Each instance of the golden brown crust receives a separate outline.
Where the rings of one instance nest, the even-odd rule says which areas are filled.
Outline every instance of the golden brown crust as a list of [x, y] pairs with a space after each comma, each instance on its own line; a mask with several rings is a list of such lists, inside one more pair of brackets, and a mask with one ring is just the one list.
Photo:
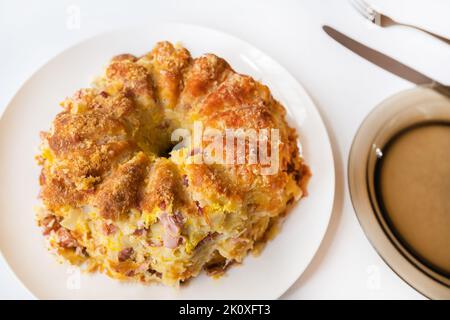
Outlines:
[[113, 61], [119, 61], [128, 60], [132, 62], [135, 62], [139, 59], [133, 55], [129, 54], [120, 54], [115, 56], [110, 60]]
[[193, 99], [203, 96], [210, 92], [222, 82], [227, 76], [233, 72], [228, 63], [224, 60], [212, 54], [208, 54], [195, 59], [191, 67], [186, 74], [184, 96]]
[[166, 159], [157, 159], [153, 164], [149, 174], [150, 178], [148, 183], [145, 188], [140, 205], [141, 209], [150, 212], [156, 207], [160, 208], [162, 210], [167, 210], [175, 206], [175, 201], [181, 201], [181, 190], [180, 178], [176, 170], [177, 170], [174, 164], [170, 161]]
[[146, 177], [148, 162], [149, 164], [148, 158], [144, 153], [139, 152], [132, 159], [121, 165], [105, 181], [96, 195], [96, 204], [102, 217], [114, 220], [120, 216], [128, 213], [130, 209], [137, 207], [139, 199], [139, 193], [142, 185]]
[[121, 59], [117, 60], [113, 60], [107, 68], [105, 73], [106, 79], [113, 83], [111, 85], [118, 84], [120, 89], [125, 91], [126, 95], [131, 95], [137, 97], [153, 98], [153, 91], [148, 72], [144, 67], [137, 64], [133, 61], [128, 59]]
[[86, 198], [86, 192], [82, 191], [78, 191], [75, 185], [69, 181], [68, 181], [67, 177], [63, 176], [46, 174], [48, 171], [45, 169], [43, 169], [41, 174], [44, 178], [44, 183], [41, 187], [40, 195], [46, 207], [50, 210], [56, 210], [62, 207], [67, 205], [76, 207], [79, 203], [84, 201]]
[[233, 74], [220, 84], [218, 88], [208, 96], [200, 106], [199, 110], [195, 110], [205, 119], [206, 124], [213, 127], [226, 128], [252, 128], [256, 129], [265, 128], [275, 128], [275, 124], [273, 120], [277, 110], [273, 110], [276, 105], [269, 93], [268, 88], [258, 83], [250, 77], [237, 74]]
[[53, 123], [52, 131], [43, 135], [43, 145], [46, 150], [42, 175], [43, 185], [41, 195], [45, 203], [53, 209], [66, 205], [79, 206], [88, 196], [94, 192], [96, 186], [111, 169], [123, 160], [131, 156], [136, 147], [133, 141], [126, 139], [127, 133], [127, 127], [125, 115], [133, 109], [133, 102], [121, 94], [113, 97], [106, 96], [93, 90], [81, 90], [76, 93], [73, 98], [65, 101], [64, 106], [65, 110], [57, 115]]
[[184, 70], [189, 64], [191, 60], [189, 52], [184, 47], [177, 48], [168, 42], [159, 42], [149, 54], [143, 58], [143, 65], [146, 65], [150, 73], [155, 85], [158, 89], [156, 95], [157, 100], [166, 108], [174, 108], [177, 102], [182, 86], [182, 75]]

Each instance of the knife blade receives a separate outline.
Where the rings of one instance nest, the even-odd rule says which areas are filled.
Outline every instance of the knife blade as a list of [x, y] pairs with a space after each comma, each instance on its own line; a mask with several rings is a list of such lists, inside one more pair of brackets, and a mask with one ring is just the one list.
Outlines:
[[354, 53], [387, 71], [413, 83], [417, 85], [429, 86], [442, 94], [450, 97], [450, 86], [446, 86], [436, 81], [406, 65], [384, 54], [361, 43], [349, 37], [329, 26], [325, 25], [321, 27], [330, 37]]

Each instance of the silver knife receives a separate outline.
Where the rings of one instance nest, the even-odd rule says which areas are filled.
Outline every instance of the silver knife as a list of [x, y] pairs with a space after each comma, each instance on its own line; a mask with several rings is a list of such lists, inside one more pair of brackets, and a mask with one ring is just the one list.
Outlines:
[[329, 36], [348, 49], [383, 69], [392, 73], [417, 85], [427, 86], [448, 97], [450, 97], [450, 86], [446, 86], [428, 77], [398, 61], [380, 52], [366, 46], [352, 39], [331, 27], [326, 25], [325, 24], [322, 28]]

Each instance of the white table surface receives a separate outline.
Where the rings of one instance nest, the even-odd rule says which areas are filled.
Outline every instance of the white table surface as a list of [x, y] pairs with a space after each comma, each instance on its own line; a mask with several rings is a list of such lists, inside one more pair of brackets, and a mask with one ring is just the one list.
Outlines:
[[[196, 24], [218, 29], [242, 38], [269, 54], [290, 71], [307, 90], [319, 109], [329, 132], [335, 157], [337, 184], [334, 210], [328, 231], [318, 252], [306, 271], [282, 298], [289, 299], [424, 299], [424, 297], [406, 284], [384, 263], [371, 246], [358, 223], [349, 198], [346, 165], [352, 139], [360, 123], [375, 105], [393, 93], [411, 87], [411, 84], [374, 66], [337, 44], [322, 31], [321, 25], [326, 23], [444, 83], [450, 84], [450, 47], [423, 33], [406, 27], [379, 28], [363, 20], [345, 0], [266, 1], [256, 0], [199, 1], [194, 0], [166, 1], [14, 1], [0, 0], [0, 113], [4, 110], [8, 102], [21, 85], [36, 69], [62, 50], [99, 32], [131, 25], [139, 25], [155, 19]], [[399, 19], [413, 22], [450, 37], [450, 0], [367, 0]], [[15, 277], [4, 261], [0, 259], [0, 299], [24, 299], [33, 297]]]

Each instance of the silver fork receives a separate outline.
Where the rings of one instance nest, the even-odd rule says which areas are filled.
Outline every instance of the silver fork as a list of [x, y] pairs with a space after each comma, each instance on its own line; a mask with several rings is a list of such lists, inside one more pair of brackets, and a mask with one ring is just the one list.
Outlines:
[[377, 25], [383, 27], [387, 27], [395, 25], [401, 25], [413, 28], [427, 33], [431, 35], [448, 44], [450, 44], [450, 40], [448, 38], [441, 36], [429, 31], [410, 24], [407, 24], [395, 21], [395, 20], [381, 13], [376, 10], [369, 4], [363, 0], [350, 0], [350, 4], [365, 18]]

